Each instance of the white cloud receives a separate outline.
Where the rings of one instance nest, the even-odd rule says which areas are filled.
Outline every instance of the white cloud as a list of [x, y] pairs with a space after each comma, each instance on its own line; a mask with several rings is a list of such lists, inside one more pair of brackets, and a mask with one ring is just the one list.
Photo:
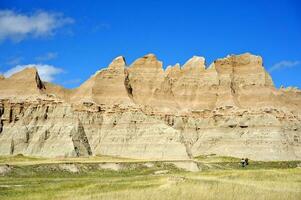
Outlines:
[[51, 65], [39, 64], [29, 64], [25, 65], [18, 65], [15, 67], [3, 73], [5, 77], [10, 77], [11, 75], [21, 71], [26, 68], [33, 67], [34, 67], [37, 69], [41, 79], [44, 81], [53, 81], [55, 76], [63, 72], [64, 71], [60, 68], [55, 67]]
[[55, 52], [49, 52], [41, 56], [36, 57], [35, 60], [40, 61], [46, 61], [51, 60], [56, 58], [58, 54]]
[[11, 10], [0, 10], [0, 40], [10, 39], [14, 41], [20, 41], [28, 36], [38, 37], [51, 35], [54, 34], [54, 30], [67, 24], [73, 23], [74, 21], [73, 19], [64, 17], [62, 14], [45, 12], [46, 11], [40, 11], [30, 15], [21, 14]]
[[301, 64], [301, 62], [299, 61], [293, 61], [283, 60], [285, 61], [281, 61], [273, 65], [269, 70], [269, 72], [271, 72], [282, 69], [295, 67], [296, 66], [300, 64]]
[[18, 65], [23, 59], [23, 57], [12, 57], [8, 59], [6, 63], [6, 64], [11, 65]]

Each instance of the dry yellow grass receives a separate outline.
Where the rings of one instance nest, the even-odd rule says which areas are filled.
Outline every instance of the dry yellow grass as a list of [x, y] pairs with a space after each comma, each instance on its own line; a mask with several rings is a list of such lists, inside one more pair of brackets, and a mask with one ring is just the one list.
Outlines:
[[[96, 200], [100, 199], [113, 200], [117, 199], [128, 200], [206, 200], [226, 199], [249, 200], [253, 199], [276, 200], [297, 200], [301, 199], [301, 168], [297, 168], [296, 162], [270, 162], [256, 164], [256, 162], [247, 168], [240, 168], [235, 160], [223, 158], [219, 159], [217, 163], [209, 161], [205, 166], [212, 163], [211, 167], [199, 172], [185, 172], [177, 169], [170, 165], [158, 162], [152, 167], [147, 167], [142, 164], [138, 165], [135, 161], [128, 161], [121, 159], [124, 165], [129, 167], [120, 171], [98, 169], [99, 161], [116, 161], [118, 158], [103, 157], [93, 158], [65, 159], [64, 161], [75, 164], [79, 169], [79, 173], [73, 173], [66, 171], [59, 170], [59, 166], [62, 161], [54, 160], [52, 164], [50, 159], [45, 159], [29, 158], [20, 156], [13, 158], [6, 158], [6, 161], [16, 162], [20, 164], [14, 166], [12, 172], [4, 176], [0, 177], [0, 200], [42, 200], [40, 199], [52, 200], [56, 199], [63, 200]], [[153, 173], [159, 170], [168, 170], [170, 173], [157, 175]], [[4, 163], [5, 158], [1, 158], [0, 162]], [[222, 161], [226, 159], [225, 164]], [[28, 163], [24, 165], [19, 163]], [[32, 162], [30, 166], [28, 162]]]
[[[281, 200], [288, 199], [297, 200], [301, 198], [301, 169], [295, 169], [293, 170], [273, 170], [239, 171], [233, 170], [221, 171], [218, 173], [206, 173], [188, 174], [179, 176], [175, 175], [165, 177], [159, 181], [157, 179], [156, 181], [158, 185], [151, 187], [134, 188], [107, 192], [101, 192], [101, 189], [94, 186], [85, 187], [79, 190], [70, 191], [58, 197], [61, 199], [74, 200], [102, 199], [111, 200], [115, 199], [130, 200], [183, 200], [201, 200], [231, 199], [244, 200], [262, 199]], [[140, 186], [145, 186], [146, 182], [142, 181]]]

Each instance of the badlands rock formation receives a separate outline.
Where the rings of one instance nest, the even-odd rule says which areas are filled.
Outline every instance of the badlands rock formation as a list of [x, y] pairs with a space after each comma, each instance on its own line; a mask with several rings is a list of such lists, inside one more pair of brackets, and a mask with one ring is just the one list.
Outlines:
[[88, 80], [76, 89], [70, 90], [50, 83], [42, 82], [36, 69], [28, 68], [7, 78], [0, 76], [0, 155], [7, 155], [21, 154], [34, 156], [55, 157], [101, 155], [148, 159], [183, 160], [206, 154], [214, 154], [226, 156], [247, 157], [258, 160], [294, 160], [301, 159], [301, 91], [295, 88], [286, 88], [276, 89], [271, 78], [262, 65], [262, 57], [246, 54], [229, 56], [215, 61], [207, 68], [203, 57], [194, 56], [182, 66], [178, 64], [162, 69], [162, 63], [152, 54], [144, 55], [128, 67], [123, 57], [116, 57], [108, 67], [97, 72]]

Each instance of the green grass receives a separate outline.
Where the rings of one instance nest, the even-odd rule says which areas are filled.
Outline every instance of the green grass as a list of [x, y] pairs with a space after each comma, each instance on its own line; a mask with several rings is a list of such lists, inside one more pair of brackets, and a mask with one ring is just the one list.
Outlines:
[[[205, 155], [201, 156], [195, 157], [195, 160], [200, 163], [201, 166], [205, 169], [211, 169], [209, 168], [218, 169], [241, 169], [240, 160], [240, 158], [211, 155]], [[266, 161], [268, 162], [261, 161], [257, 161], [249, 160], [249, 164], [246, 169], [279, 169], [296, 168], [301, 162], [301, 161]]]
[[19, 155], [11, 156], [0, 156], [0, 162], [1, 164], [5, 163], [18, 162], [35, 161], [39, 161], [46, 160], [42, 158], [30, 157], [24, 156], [21, 154], [17, 154]]
[[21, 154], [17, 154], [19, 155], [9, 156], [0, 156], [0, 164], [21, 165], [28, 165], [43, 164], [64, 163], [69, 163], [67, 162], [74, 163], [86, 163], [107, 162], [137, 162], [138, 160], [127, 158], [116, 157], [110, 156], [104, 156], [98, 155], [100, 156], [81, 157], [67, 158], [69, 157], [53, 158], [49, 158], [33, 157], [25, 156]]
[[225, 162], [240, 162], [240, 158], [230, 157], [222, 156], [218, 156], [214, 154], [210, 154], [212, 155], [202, 155], [194, 158], [196, 159], [196, 160], [208, 163]]
[[[297, 167], [298, 161], [288, 162], [259, 162], [251, 161], [249, 166], [246, 168], [239, 167], [237, 158], [232, 158], [212, 156], [209, 158], [196, 158], [203, 170], [199, 172], [186, 172], [178, 169], [171, 164], [167, 164], [163, 162], [154, 162], [154, 166], [150, 167], [145, 166], [144, 162], [132, 161], [126, 162], [124, 159], [121, 163], [123, 169], [118, 171], [99, 169], [99, 160], [104, 161], [105, 158], [89, 158], [98, 162], [73, 162], [68, 159], [68, 163], [76, 166], [79, 171], [74, 173], [62, 169], [55, 159], [51, 164], [49, 158], [45, 164], [43, 159], [37, 158], [30, 158], [21, 156], [7, 158], [1, 157], [0, 162], [9, 161], [14, 164], [17, 160], [17, 164], [12, 166], [12, 170], [4, 176], [0, 176], [0, 200], [38, 200], [42, 199], [51, 200], [57, 199], [64, 200], [108, 199], [137, 200], [139, 199], [148, 200], [172, 200], [185, 199], [190, 200], [205, 199], [237, 199], [241, 200], [262, 199], [282, 200], [283, 199], [301, 199], [301, 169]], [[168, 174], [162, 174], [158, 175], [154, 172], [168, 170]], [[37, 164], [37, 159], [42, 162]], [[27, 164], [32, 161], [35, 164]], [[28, 163], [24, 165], [22, 161]]]

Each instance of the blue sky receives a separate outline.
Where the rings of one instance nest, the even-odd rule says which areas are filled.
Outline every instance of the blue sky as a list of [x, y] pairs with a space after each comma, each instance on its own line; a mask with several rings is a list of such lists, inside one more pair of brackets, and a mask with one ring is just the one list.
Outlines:
[[102, 1], [34, 0], [0, 0], [0, 72], [8, 75], [25, 66], [37, 66], [45, 78], [69, 88], [77, 87], [99, 69], [107, 66], [112, 59], [120, 55], [125, 56], [128, 64], [132, 63], [135, 59], [151, 52], [163, 61], [164, 66], [172, 65], [178, 62], [182, 64], [194, 55], [204, 56], [208, 65], [217, 58], [225, 57], [229, 54], [239, 54], [247, 52], [263, 56], [265, 68], [270, 71], [277, 88], [281, 85], [301, 87], [301, 5], [300, 1], [255, 0], [225, 1], [220, 0], [196, 1], [187, 0], [183, 1], [154, 0], [150, 1], [116, 1], [112, 0]]

